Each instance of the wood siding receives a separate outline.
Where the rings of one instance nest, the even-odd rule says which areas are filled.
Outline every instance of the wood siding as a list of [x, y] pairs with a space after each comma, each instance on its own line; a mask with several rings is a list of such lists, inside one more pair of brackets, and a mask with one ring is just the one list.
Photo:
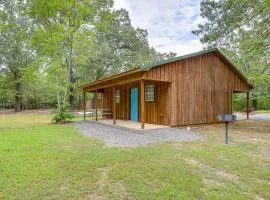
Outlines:
[[156, 83], [150, 82], [146, 82], [145, 85], [149, 84], [153, 84], [154, 86], [155, 96], [155, 100], [151, 102], [145, 102], [145, 121], [146, 123], [157, 124], [170, 125], [169, 116], [170, 118], [168, 110], [169, 111], [170, 110], [169, 99], [168, 100], [169, 95], [168, 94], [170, 86], [170, 83], [166, 83], [154, 82]]
[[[144, 85], [150, 84], [154, 84], [155, 90], [155, 101], [151, 102], [145, 102], [145, 122], [147, 123], [160, 124], [169, 125], [169, 113], [168, 111], [169, 107], [167, 95], [170, 83], [166, 83], [162, 82], [161, 83], [157, 83], [146, 81]], [[123, 85], [116, 87], [116, 89], [120, 89], [120, 103], [116, 103], [116, 119], [125, 120], [130, 120], [130, 89], [136, 87], [137, 87], [139, 92], [138, 94], [140, 99], [140, 87], [139, 82], [132, 83]], [[113, 103], [112, 98], [112, 88], [105, 88], [104, 93], [103, 108], [110, 109], [113, 111], [112, 107]], [[139, 101], [139, 112], [138, 110], [139, 118], [140, 122], [140, 100]]]
[[[120, 89], [120, 103], [116, 103], [116, 119], [125, 120], [129, 120], [130, 118], [130, 89], [134, 87], [140, 88], [139, 87], [139, 83], [135, 82], [137, 83], [131, 83], [123, 85], [117, 86], [116, 89]], [[112, 88], [105, 88], [104, 91], [104, 108], [109, 109], [113, 112], [112, 105], [113, 107], [113, 101], [112, 97], [113, 95], [112, 91], [113, 92]]]
[[[167, 92], [165, 93], [161, 92], [162, 95], [167, 97], [160, 97], [166, 99], [167, 105], [159, 105], [165, 108], [169, 114], [164, 117], [167, 118], [163, 121], [167, 121], [170, 126], [207, 123], [217, 122], [216, 118], [218, 114], [223, 113], [230, 114], [232, 111], [232, 92], [235, 91], [249, 92], [249, 86], [225, 63], [213, 53], [211, 53], [166, 64], [153, 68], [147, 72], [146, 77], [157, 79], [163, 79], [172, 81], [171, 85], [167, 87]], [[152, 117], [155, 119], [158, 112], [154, 111]], [[149, 123], [154, 123], [154, 120], [149, 120]]]
[[113, 110], [113, 86], [120, 90], [120, 103], [116, 105], [116, 119], [126, 120], [130, 120], [130, 89], [134, 87], [138, 88], [139, 109], [138, 114], [140, 122], [140, 81], [143, 80], [145, 85], [150, 84], [154, 84], [155, 92], [155, 100], [152, 102], [145, 102], [145, 111], [144, 113], [145, 123], [160, 124], [174, 126], [208, 123], [218, 122], [216, 118], [218, 114], [232, 114], [232, 92], [249, 92], [251, 87], [240, 73], [233, 68], [229, 62], [218, 54], [213, 52], [168, 63], [153, 67], [149, 71], [145, 70], [141, 71], [137, 70], [122, 74], [120, 78], [114, 79], [110, 78], [96, 83], [84, 86], [84, 91], [91, 91], [98, 89], [104, 93], [103, 98], [103, 102], [98, 102], [98, 108], [103, 104], [103, 108]]

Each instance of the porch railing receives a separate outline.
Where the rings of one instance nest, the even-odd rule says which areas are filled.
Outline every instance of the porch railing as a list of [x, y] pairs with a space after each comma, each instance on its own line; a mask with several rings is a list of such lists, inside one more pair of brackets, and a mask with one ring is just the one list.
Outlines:
[[[96, 112], [99, 118], [100, 119], [108, 118], [112, 118], [112, 114], [111, 109], [97, 109], [97, 112], [96, 111], [96, 109], [87, 109], [85, 112], [85, 114], [86, 116], [91, 118], [96, 116], [96, 114]], [[84, 116], [84, 113], [82, 112], [78, 112], [76, 113], [80, 116]]]

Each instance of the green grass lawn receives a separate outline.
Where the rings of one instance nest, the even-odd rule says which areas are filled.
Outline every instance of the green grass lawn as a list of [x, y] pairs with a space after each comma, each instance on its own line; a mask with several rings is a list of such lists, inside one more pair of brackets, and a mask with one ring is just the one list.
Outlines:
[[243, 121], [232, 124], [230, 132], [230, 145], [224, 145], [224, 125], [202, 126], [194, 128], [200, 133], [202, 140], [190, 142], [170, 142], [132, 149], [114, 148], [108, 147], [101, 141], [80, 135], [77, 130], [69, 125], [51, 125], [50, 120], [51, 116], [47, 114], [35, 113], [0, 114], [0, 199], [190, 199], [270, 199], [270, 121]]

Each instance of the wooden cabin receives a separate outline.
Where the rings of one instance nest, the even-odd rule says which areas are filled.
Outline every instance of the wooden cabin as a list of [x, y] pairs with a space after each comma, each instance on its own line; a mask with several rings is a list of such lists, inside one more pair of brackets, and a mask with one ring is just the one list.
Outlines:
[[210, 49], [162, 61], [156, 62], [146, 65], [84, 85], [83, 88], [84, 94], [87, 92], [95, 92], [97, 109], [108, 109], [112, 111], [113, 124], [117, 123], [117, 119], [139, 121], [143, 129], [145, 123], [173, 126], [212, 123], [217, 122], [217, 114], [232, 114], [233, 111], [232, 100], [233, 93], [247, 93], [247, 102], [249, 102], [249, 93], [253, 86], [249, 83], [247, 79], [218, 49]]

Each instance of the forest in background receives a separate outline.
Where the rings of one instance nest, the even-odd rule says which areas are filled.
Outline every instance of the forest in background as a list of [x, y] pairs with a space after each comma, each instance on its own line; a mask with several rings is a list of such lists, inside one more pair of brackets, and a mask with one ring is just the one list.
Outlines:
[[126, 70], [143, 63], [158, 59], [165, 59], [176, 55], [173, 53], [163, 54], [158, 52], [148, 44], [148, 34], [146, 30], [138, 28], [135, 29], [131, 24], [128, 12], [124, 9], [118, 10], [113, 10], [113, 0], [29, 0], [25, 1], [15, 0], [5, 0], [0, 2], [1, 22], [0, 26], [1, 32], [0, 38], [1, 44], [1, 48], [0, 52], [1, 58], [1, 80], [0, 100], [2, 107], [14, 105], [15, 111], [26, 109], [46, 107], [58, 107], [68, 103], [72, 111], [82, 105], [82, 91], [79, 86], [101, 78], [105, 76], [113, 74]]
[[[133, 27], [128, 13], [125, 9], [113, 10], [113, 0], [27, 0], [23, 1], [17, 0], [1, 0], [0, 7], [0, 108], [12, 108], [16, 111], [27, 109], [49, 108], [54, 107], [59, 108], [64, 105], [69, 105], [71, 110], [79, 108], [82, 103], [83, 94], [80, 86], [86, 83], [153, 61], [167, 59], [177, 55], [173, 53], [159, 53], [149, 45], [147, 30]], [[193, 33], [200, 37], [201, 41], [205, 48], [219, 47], [234, 62], [241, 72], [246, 75], [255, 87], [251, 94], [252, 106], [258, 109], [270, 109], [270, 63], [269, 59], [270, 37], [270, 1], [246, 0], [233, 1], [225, 0], [216, 1], [204, 0], [201, 3], [201, 15], [204, 20]], [[240, 109], [245, 97], [239, 96], [235, 99], [236, 108]]]

